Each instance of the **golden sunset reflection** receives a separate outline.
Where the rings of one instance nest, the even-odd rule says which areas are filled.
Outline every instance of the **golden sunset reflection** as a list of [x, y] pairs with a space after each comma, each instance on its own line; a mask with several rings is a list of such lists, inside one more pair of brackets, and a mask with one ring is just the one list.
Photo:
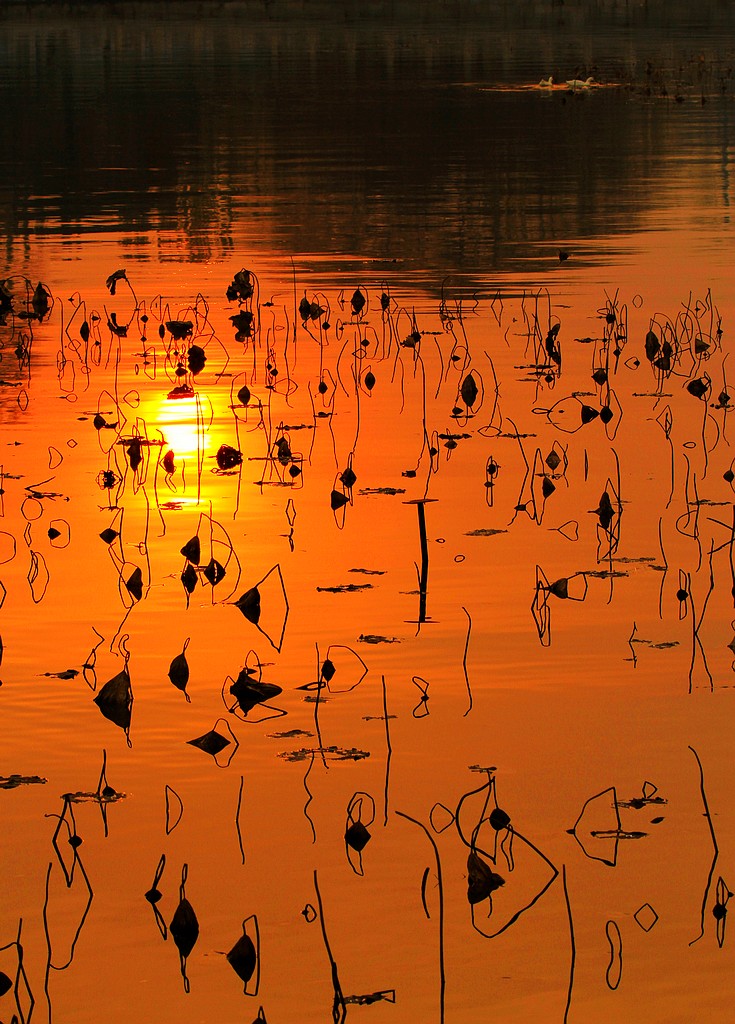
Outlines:
[[206, 456], [208, 444], [207, 422], [210, 416], [208, 399], [196, 393], [183, 397], [171, 397], [170, 393], [166, 397], [159, 400], [157, 407], [151, 410], [152, 414], [149, 420], [161, 434], [163, 444], [161, 461], [166, 474], [176, 478], [180, 474], [193, 476], [199, 472], [202, 462]]
[[0, 55], [8, 143], [0, 159], [0, 672], [1, 810], [0, 1017], [54, 1024], [357, 1023], [387, 1024], [603, 1024], [730, 1020], [735, 993], [729, 901], [735, 888], [732, 760], [735, 544], [732, 162], [735, 13], [715, 0], [544, 4], [332, 0], [182, 5], [132, 2], [115, 5], [5, 7]]

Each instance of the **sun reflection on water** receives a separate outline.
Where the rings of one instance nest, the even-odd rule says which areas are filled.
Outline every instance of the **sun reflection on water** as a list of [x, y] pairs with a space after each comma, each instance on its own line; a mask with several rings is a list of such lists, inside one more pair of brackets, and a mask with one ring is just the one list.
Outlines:
[[206, 454], [208, 438], [202, 400], [198, 393], [175, 398], [163, 397], [152, 410], [152, 419], [156, 424], [162, 436], [163, 442], [161, 462], [169, 488], [177, 493], [177, 500], [193, 501], [193, 490], [198, 501], [200, 486], [201, 468]]

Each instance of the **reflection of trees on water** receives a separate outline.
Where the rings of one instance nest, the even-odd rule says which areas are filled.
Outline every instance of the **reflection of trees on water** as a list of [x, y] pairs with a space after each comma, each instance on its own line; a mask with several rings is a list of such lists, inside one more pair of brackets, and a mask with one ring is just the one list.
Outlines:
[[[259, 24], [233, 12], [231, 19], [194, 21], [40, 20], [32, 26], [7, 24], [3, 117], [13, 139], [0, 158], [0, 226], [11, 240], [45, 232], [122, 230], [138, 246], [141, 233], [157, 235], [159, 251], [202, 259], [223, 255], [244, 242], [274, 245], [290, 252], [357, 253], [371, 258], [410, 259], [438, 272], [498, 268], [556, 258], [556, 242], [629, 230], [652, 203], [667, 154], [681, 148], [691, 111], [676, 105], [677, 116], [662, 116], [661, 98], [618, 88], [589, 93], [500, 91], [492, 86], [533, 83], [551, 73], [557, 81], [589, 71], [600, 81], [636, 80], [659, 88], [675, 73], [695, 90], [708, 68], [702, 88], [714, 94], [709, 116], [719, 122], [727, 116], [707, 49], [692, 73], [672, 58], [671, 34], [647, 24], [645, 54], [609, 4], [588, 4], [586, 16], [562, 9], [511, 14], [502, 3], [493, 25], [441, 22], [411, 25], [406, 4], [393, 7], [393, 29], [372, 20], [338, 25], [317, 21]], [[646, 81], [646, 60], [656, 65]], [[671, 99], [678, 85], [670, 78]]]

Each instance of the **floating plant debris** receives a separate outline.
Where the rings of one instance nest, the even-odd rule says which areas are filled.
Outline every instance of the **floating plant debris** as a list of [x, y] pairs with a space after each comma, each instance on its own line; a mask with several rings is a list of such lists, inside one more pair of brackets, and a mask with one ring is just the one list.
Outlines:
[[388, 989], [365, 994], [357, 995], [344, 996], [344, 1004], [359, 1005], [359, 1006], [370, 1005], [376, 1002], [383, 1001], [395, 1003], [396, 999], [396, 994], [394, 989]]
[[47, 784], [48, 779], [34, 775], [28, 776], [17, 774], [12, 774], [9, 776], [0, 776], [0, 789], [13, 789], [23, 785]]
[[318, 586], [315, 588], [317, 592], [340, 593], [356, 592], [374, 588], [372, 584], [356, 584], [350, 583], [348, 584], [344, 584], [332, 586]]
[[323, 755], [329, 759], [343, 761], [347, 760], [358, 761], [370, 757], [370, 752], [360, 750], [356, 748], [341, 748], [335, 745], [315, 748], [307, 748], [279, 753], [278, 756], [287, 761], [294, 762], [310, 759], [315, 754]]
[[405, 494], [406, 492], [404, 488], [389, 487], [381, 487], [363, 488], [358, 492], [362, 495], [376, 495], [380, 494], [385, 495], [392, 495]]

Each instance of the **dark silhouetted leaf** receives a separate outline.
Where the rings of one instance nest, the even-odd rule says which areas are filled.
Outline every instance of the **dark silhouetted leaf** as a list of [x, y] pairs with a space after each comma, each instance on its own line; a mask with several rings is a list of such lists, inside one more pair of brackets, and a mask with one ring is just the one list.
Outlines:
[[237, 399], [243, 406], [247, 406], [249, 404], [251, 397], [251, 393], [247, 385], [243, 385], [239, 390], [237, 394]]
[[5, 994], [12, 988], [13, 984], [10, 978], [4, 973], [0, 971], [0, 998]]
[[568, 578], [560, 578], [549, 585], [549, 592], [561, 600], [568, 598]]
[[241, 301], [245, 301], [253, 296], [254, 292], [254, 283], [250, 271], [243, 268], [235, 274], [232, 282], [227, 289], [226, 296], [229, 301], [233, 301], [237, 299]]
[[246, 619], [257, 626], [261, 614], [260, 593], [257, 587], [253, 587], [244, 593], [235, 603]]
[[188, 564], [181, 574], [181, 581], [187, 594], [192, 594], [198, 582], [198, 575], [193, 565]]
[[468, 857], [468, 901], [472, 906], [490, 897], [492, 893], [505, 884], [504, 879], [493, 872], [490, 867], [472, 850]]
[[188, 348], [187, 359], [187, 364], [190, 372], [195, 376], [203, 370], [206, 363], [206, 354], [203, 348], [197, 345], [193, 344]]
[[170, 333], [173, 339], [177, 341], [182, 340], [189, 336], [193, 333], [193, 322], [188, 320], [172, 320], [166, 322], [166, 327]]
[[335, 489], [333, 489], [330, 496], [330, 504], [332, 511], [336, 511], [348, 503], [348, 497]]
[[361, 313], [365, 306], [366, 302], [365, 296], [359, 288], [357, 288], [351, 298], [351, 306], [353, 311], [357, 316]]
[[660, 343], [656, 334], [650, 329], [645, 336], [645, 350], [647, 359], [652, 363], [660, 349]]
[[243, 932], [243, 934], [225, 956], [237, 975], [243, 982], [246, 987], [256, 969], [257, 957], [255, 946], [247, 933]]
[[580, 415], [582, 424], [585, 425], [597, 418], [599, 414], [597, 410], [587, 405], [582, 405]]
[[180, 901], [169, 926], [172, 937], [180, 955], [184, 958], [188, 957], [197, 941], [199, 933], [199, 924], [193, 908], [187, 899], [183, 897]]
[[352, 488], [357, 479], [356, 475], [349, 465], [343, 472], [340, 477], [340, 480], [346, 488]]
[[192, 563], [196, 565], [199, 565], [201, 551], [199, 537], [195, 534], [181, 549], [180, 553]]
[[117, 282], [126, 278], [126, 269], [118, 269], [107, 278], [105, 283], [111, 295], [115, 296]]
[[247, 669], [243, 669], [240, 673], [237, 680], [229, 687], [229, 691], [236, 700], [239, 708], [245, 715], [257, 705], [263, 703], [282, 692], [282, 688], [277, 685], [254, 680], [249, 677]]
[[463, 380], [460, 391], [463, 401], [468, 408], [472, 407], [478, 396], [478, 389], [477, 384], [473, 375], [470, 372]]
[[336, 668], [330, 659], [325, 659], [321, 668], [321, 676], [328, 684], [336, 673]]
[[35, 289], [31, 300], [31, 304], [34, 311], [39, 320], [43, 320], [49, 311], [50, 299], [50, 293], [46, 287], [39, 281]]
[[131, 469], [135, 472], [141, 464], [143, 460], [141, 442], [137, 437], [128, 442], [126, 446], [128, 459]]
[[280, 463], [284, 465], [290, 461], [292, 457], [292, 451], [288, 439], [284, 437], [280, 437], [275, 442], [275, 446], [277, 450], [277, 457]]
[[219, 562], [212, 558], [203, 571], [204, 578], [213, 586], [216, 586], [226, 576], [226, 570]]
[[509, 826], [511, 820], [509, 815], [501, 809], [496, 807], [491, 813], [489, 817], [489, 821], [492, 828], [497, 831], [505, 829]]
[[214, 730], [210, 731], [198, 737], [186, 742], [194, 746], [215, 757], [226, 747], [230, 744], [231, 741]]
[[108, 545], [112, 543], [119, 535], [118, 531], [111, 528], [107, 528], [99, 534], [100, 538]]
[[707, 394], [709, 390], [709, 383], [703, 378], [696, 378], [688, 383], [686, 389], [693, 397], [700, 399], [704, 398]]
[[126, 732], [130, 729], [133, 698], [129, 675], [126, 669], [124, 669], [106, 683], [94, 699], [104, 717], [111, 721]]
[[186, 688], [189, 680], [190, 672], [188, 663], [185, 652], [186, 646], [183, 651], [175, 656], [172, 660], [169, 667], [168, 675], [171, 682], [175, 687], [186, 694]]
[[240, 341], [246, 338], [251, 337], [254, 317], [252, 312], [246, 310], [242, 310], [229, 318], [236, 330], [236, 340]]
[[242, 455], [240, 451], [228, 445], [222, 444], [218, 450], [216, 456], [216, 460], [218, 467], [222, 470], [228, 470], [234, 468], [242, 463]]
[[542, 494], [545, 499], [549, 498], [553, 494], [556, 489], [555, 485], [549, 477], [544, 476], [542, 483]]
[[360, 852], [364, 849], [371, 837], [371, 834], [362, 822], [358, 821], [352, 823], [347, 829], [345, 835], [345, 841], [347, 845], [355, 851]]
[[605, 530], [609, 530], [615, 513], [608, 492], [604, 491], [601, 497], [599, 505], [595, 512], [598, 515], [600, 524]]
[[113, 311], [110, 315], [107, 322], [108, 327], [113, 334], [118, 337], [127, 337], [127, 325], [118, 324], [116, 315]]
[[133, 571], [130, 576], [125, 582], [125, 587], [134, 599], [139, 602], [142, 598], [143, 588], [142, 570], [137, 566]]

